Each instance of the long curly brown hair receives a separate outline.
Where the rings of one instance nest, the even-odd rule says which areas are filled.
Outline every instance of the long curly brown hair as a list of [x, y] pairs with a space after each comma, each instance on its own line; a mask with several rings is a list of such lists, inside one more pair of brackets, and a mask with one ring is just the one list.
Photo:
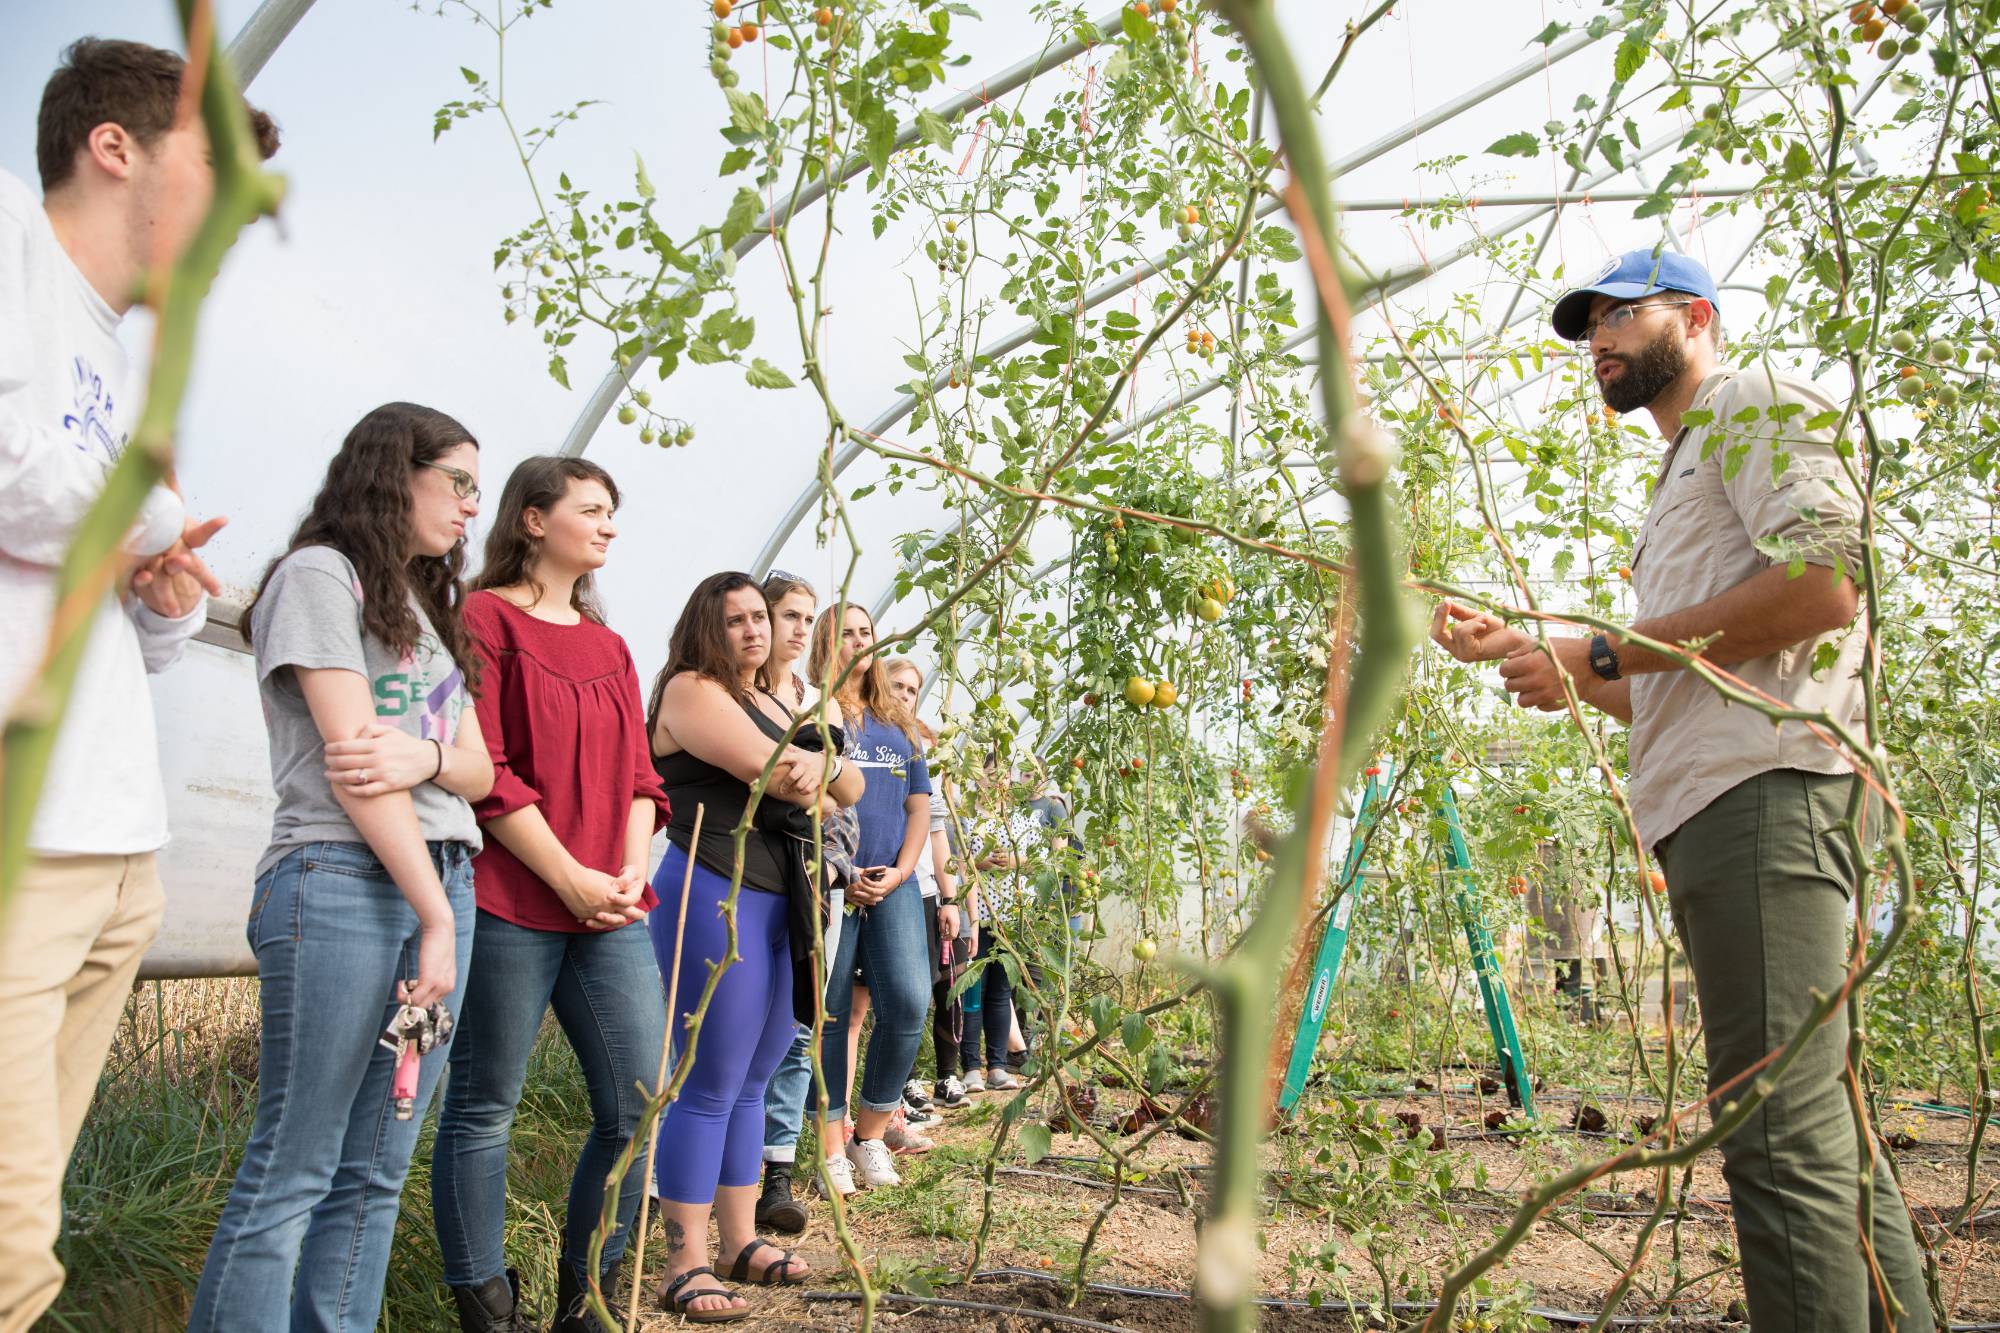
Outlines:
[[[479, 657], [462, 619], [464, 539], [442, 557], [412, 556], [412, 504], [409, 487], [413, 472], [462, 444], [479, 444], [461, 423], [434, 408], [394, 401], [368, 412], [348, 433], [306, 515], [290, 538], [285, 555], [309, 546], [329, 546], [350, 560], [362, 590], [362, 630], [400, 653], [414, 652], [421, 625], [410, 604], [414, 598], [472, 691], [478, 685]], [[242, 634], [250, 642], [253, 609], [283, 556], [270, 564], [241, 620]]]
[[[653, 682], [647, 710], [646, 728], [649, 741], [656, 731], [665, 688], [673, 677], [689, 671], [717, 684], [734, 697], [745, 697], [726, 627], [726, 599], [730, 593], [747, 588], [763, 593], [760, 584], [746, 573], [727, 571], [706, 577], [694, 588], [671, 634], [668, 659]], [[771, 687], [768, 665], [758, 668], [754, 684], [768, 693]]]
[[[545, 590], [534, 575], [543, 540], [529, 533], [524, 512], [532, 508], [547, 514], [562, 501], [573, 481], [595, 481], [603, 486], [615, 511], [621, 502], [620, 492], [609, 473], [597, 463], [582, 458], [543, 454], [523, 460], [509, 476], [491, 521], [482, 566], [471, 585], [474, 591], [522, 585], [531, 588], [539, 601]], [[575, 581], [570, 604], [584, 618], [601, 626], [605, 621], [592, 575], [586, 574]]]

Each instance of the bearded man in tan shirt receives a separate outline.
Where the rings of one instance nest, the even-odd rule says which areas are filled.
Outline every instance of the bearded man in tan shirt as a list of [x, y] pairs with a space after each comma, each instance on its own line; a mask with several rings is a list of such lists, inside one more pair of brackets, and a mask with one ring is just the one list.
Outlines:
[[[1664, 643], [1706, 642], [1702, 656], [1782, 704], [1861, 724], [1864, 627], [1856, 623], [1861, 507], [1834, 438], [1840, 404], [1815, 384], [1762, 367], [1722, 368], [1718, 294], [1708, 272], [1688, 257], [1639, 249], [1611, 260], [1593, 283], [1564, 294], [1551, 313], [1557, 334], [1588, 349], [1605, 403], [1620, 413], [1646, 409], [1666, 444], [1630, 564], [1638, 604], [1633, 633]], [[1628, 796], [1641, 841], [1664, 868], [1674, 926], [1691, 963], [1702, 1008], [1710, 1089], [1721, 1087], [1791, 1038], [1814, 1000], [1843, 986], [1851, 900], [1860, 875], [1848, 833], [1851, 821], [1878, 818], [1844, 758], [1807, 727], [1730, 703], [1680, 662], [1614, 634], [1536, 638], [1494, 616], [1445, 603], [1434, 614], [1431, 637], [1461, 662], [1494, 661], [1520, 707], [1566, 709], [1565, 676], [1581, 700], [1630, 724]], [[1722, 1145], [1752, 1326], [1759, 1333], [1929, 1333], [1934, 1327], [1908, 1213], [1880, 1155], [1874, 1173], [1873, 1272], [1859, 1244], [1856, 1135], [1843, 1076], [1848, 1027], [1843, 1007], [1817, 1030], [1770, 1096]]]

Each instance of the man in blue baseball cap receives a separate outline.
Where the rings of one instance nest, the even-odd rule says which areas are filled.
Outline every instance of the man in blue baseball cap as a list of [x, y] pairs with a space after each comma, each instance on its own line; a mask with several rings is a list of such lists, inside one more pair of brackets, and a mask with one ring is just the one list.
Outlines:
[[[1500, 677], [1522, 707], [1567, 709], [1566, 681], [1581, 701], [1630, 723], [1628, 804], [1641, 844], [1663, 868], [1674, 923], [1701, 995], [1710, 1090], [1720, 1108], [1745, 1095], [1749, 1073], [1805, 1025], [1816, 997], [1844, 989], [1849, 905], [1862, 877], [1846, 829], [1858, 780], [1846, 758], [1812, 728], [1730, 703], [1680, 658], [1637, 641], [1702, 646], [1701, 656], [1778, 706], [1863, 727], [1864, 624], [1856, 624], [1862, 543], [1857, 487], [1830, 428], [1841, 406], [1818, 385], [1760, 363], [1739, 371], [1720, 363], [1718, 291], [1704, 267], [1681, 255], [1637, 249], [1611, 260], [1589, 284], [1563, 294], [1551, 313], [1556, 332], [1586, 351], [1605, 404], [1621, 413], [1646, 409], [1664, 443], [1648, 509], [1628, 559], [1636, 602], [1631, 632], [1538, 638], [1489, 615], [1444, 602], [1433, 617], [1432, 637], [1462, 662], [1500, 660]], [[1722, 1144], [1751, 1322], [1757, 1333], [1861, 1333], [1890, 1326], [1877, 1294], [1889, 1293], [1900, 1333], [1928, 1333], [1935, 1328], [1908, 1213], [1881, 1153], [1876, 1155], [1871, 1268], [1859, 1252], [1856, 1135], [1845, 1088], [1846, 1008], [1836, 1006], [1767, 1097]], [[1857, 801], [1864, 847], [1882, 826], [1880, 805]]]

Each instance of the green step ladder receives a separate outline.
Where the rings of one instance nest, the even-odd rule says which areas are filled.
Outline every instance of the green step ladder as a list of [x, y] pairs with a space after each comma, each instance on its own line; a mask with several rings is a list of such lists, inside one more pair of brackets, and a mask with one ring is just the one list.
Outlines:
[[[1380, 773], [1368, 777], [1337, 884], [1339, 898], [1319, 940], [1312, 977], [1301, 1012], [1278, 1103], [1281, 1114], [1293, 1113], [1304, 1092], [1348, 941], [1351, 917], [1363, 868], [1363, 850], [1382, 810], [1390, 780], [1388, 767], [1382, 764]], [[1490, 1034], [1510, 1102], [1531, 1117], [1535, 1116], [1531, 1081], [1492, 938], [1477, 901], [1477, 883], [1454, 793], [1447, 787], [1437, 813], [1447, 828], [1446, 870], [1457, 879], [1455, 903], [1466, 937]]]

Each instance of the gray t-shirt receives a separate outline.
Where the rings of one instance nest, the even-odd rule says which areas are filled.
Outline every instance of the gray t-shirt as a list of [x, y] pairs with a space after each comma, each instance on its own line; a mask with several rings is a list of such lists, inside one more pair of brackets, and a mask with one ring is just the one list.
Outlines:
[[[292, 847], [319, 841], [365, 842], [338, 803], [324, 775], [323, 743], [295, 674], [284, 667], [351, 670], [368, 681], [377, 719], [416, 737], [454, 744], [461, 713], [469, 704], [462, 674], [419, 607], [413, 606], [422, 629], [414, 653], [404, 654], [364, 633], [361, 620], [362, 590], [349, 559], [331, 547], [307, 546], [280, 561], [252, 611], [252, 634], [278, 804], [270, 843], [255, 871], [260, 877]], [[426, 841], [459, 841], [476, 852], [483, 842], [468, 802], [432, 782], [424, 782], [409, 791]]]

